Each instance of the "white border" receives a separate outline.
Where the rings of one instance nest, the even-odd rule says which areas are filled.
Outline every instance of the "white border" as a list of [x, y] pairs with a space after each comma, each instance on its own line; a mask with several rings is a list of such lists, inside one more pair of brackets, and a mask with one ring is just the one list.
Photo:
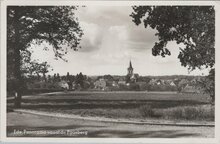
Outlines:
[[[1, 69], [0, 73], [1, 87], [0, 103], [1, 117], [0, 121], [1, 125], [0, 130], [1, 141], [8, 142], [48, 142], [59, 143], [63, 142], [70, 143], [126, 143], [193, 143], [197, 144], [198, 143], [205, 143], [203, 144], [212, 143], [220, 143], [220, 139], [216, 136], [219, 134], [220, 127], [219, 123], [220, 119], [219, 114], [220, 106], [219, 99], [220, 94], [218, 88], [220, 85], [219, 67], [220, 57], [220, 50], [218, 49], [220, 45], [220, 27], [219, 29], [220, 23], [220, 2], [208, 1], [70, 1], [62, 0], [58, 1], [58, 0], [54, 1], [50, 0], [51, 1], [45, 0], [46, 1], [40, 0], [36, 1], [18, 0], [5, 0], [1, 2], [1, 54]], [[173, 139], [167, 138], [111, 138], [7, 138], [6, 135], [6, 6], [9, 5], [85, 5], [89, 6], [93, 5], [102, 6], [120, 6], [143, 5], [189, 5], [187, 6], [194, 5], [214, 5], [216, 12], [216, 47], [215, 45], [216, 51], [216, 95], [215, 114], [216, 118], [215, 123], [216, 123], [215, 132], [215, 138], [177, 138]]]

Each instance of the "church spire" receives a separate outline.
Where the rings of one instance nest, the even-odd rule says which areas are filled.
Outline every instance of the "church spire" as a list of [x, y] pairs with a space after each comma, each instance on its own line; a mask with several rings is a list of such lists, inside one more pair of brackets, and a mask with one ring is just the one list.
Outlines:
[[132, 64], [130, 59], [130, 63], [129, 68], [132, 68]]
[[128, 70], [128, 75], [131, 76], [133, 75], [133, 69], [132, 64], [130, 59], [130, 61], [129, 66], [127, 70]]

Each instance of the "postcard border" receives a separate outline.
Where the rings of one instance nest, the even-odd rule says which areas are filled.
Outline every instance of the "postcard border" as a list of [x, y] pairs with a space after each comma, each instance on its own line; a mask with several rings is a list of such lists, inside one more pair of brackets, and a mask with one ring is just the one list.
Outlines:
[[[51, 1], [53, 0], [40, 1], [42, 0], [34, 1], [21, 0], [19, 1], [9, 0], [5, 0], [1, 2], [1, 49], [0, 53], [1, 55], [1, 95], [0, 99], [1, 103], [0, 107], [1, 113], [1, 119], [0, 121], [1, 125], [0, 134], [2, 142], [38, 142], [36, 143], [43, 142], [53, 142], [57, 143], [66, 142], [71, 143], [74, 139], [74, 143], [220, 143], [220, 139], [216, 135], [219, 134], [220, 126], [219, 124], [220, 120], [219, 110], [220, 108], [220, 104], [218, 95], [220, 94], [219, 86], [220, 88], [220, 64], [219, 66], [220, 60], [220, 50], [216, 48], [220, 46], [220, 2], [212, 1], [170, 1], [66, 1], [62, 0], [62, 1], [57, 0]], [[146, 5], [214, 5], [216, 12], [216, 27], [215, 25], [216, 35], [215, 44], [216, 52], [215, 56], [216, 60], [216, 89], [215, 120], [215, 138], [181, 138], [173, 139], [165, 138], [167, 139], [161, 138], [131, 138], [133, 139], [127, 138], [33, 138], [24, 137], [22, 138], [10, 138], [6, 137], [6, 6], [8, 5], [91, 5], [110, 6], [108, 5], [115, 6]]]

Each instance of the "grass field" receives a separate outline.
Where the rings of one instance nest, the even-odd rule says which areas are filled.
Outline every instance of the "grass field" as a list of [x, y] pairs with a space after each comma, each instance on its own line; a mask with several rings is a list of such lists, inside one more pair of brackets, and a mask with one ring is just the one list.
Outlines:
[[[172, 92], [59, 92], [57, 93], [36, 95], [30, 96], [24, 96], [22, 100], [22, 109], [28, 109], [60, 113], [75, 114], [83, 116], [96, 116], [116, 118], [156, 118], [175, 119], [198, 120], [203, 120], [214, 121], [214, 106], [209, 105], [209, 99], [208, 95], [196, 94], [183, 94]], [[13, 103], [13, 99], [9, 99], [7, 102], [8, 104], [8, 108], [12, 107]]]

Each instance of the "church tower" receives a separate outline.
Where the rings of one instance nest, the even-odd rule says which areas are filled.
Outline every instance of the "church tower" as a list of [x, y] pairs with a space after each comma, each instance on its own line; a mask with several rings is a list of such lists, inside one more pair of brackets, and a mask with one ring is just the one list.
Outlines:
[[128, 70], [128, 74], [126, 75], [132, 76], [133, 74], [133, 69], [131, 61], [130, 62], [129, 66], [127, 70]]

